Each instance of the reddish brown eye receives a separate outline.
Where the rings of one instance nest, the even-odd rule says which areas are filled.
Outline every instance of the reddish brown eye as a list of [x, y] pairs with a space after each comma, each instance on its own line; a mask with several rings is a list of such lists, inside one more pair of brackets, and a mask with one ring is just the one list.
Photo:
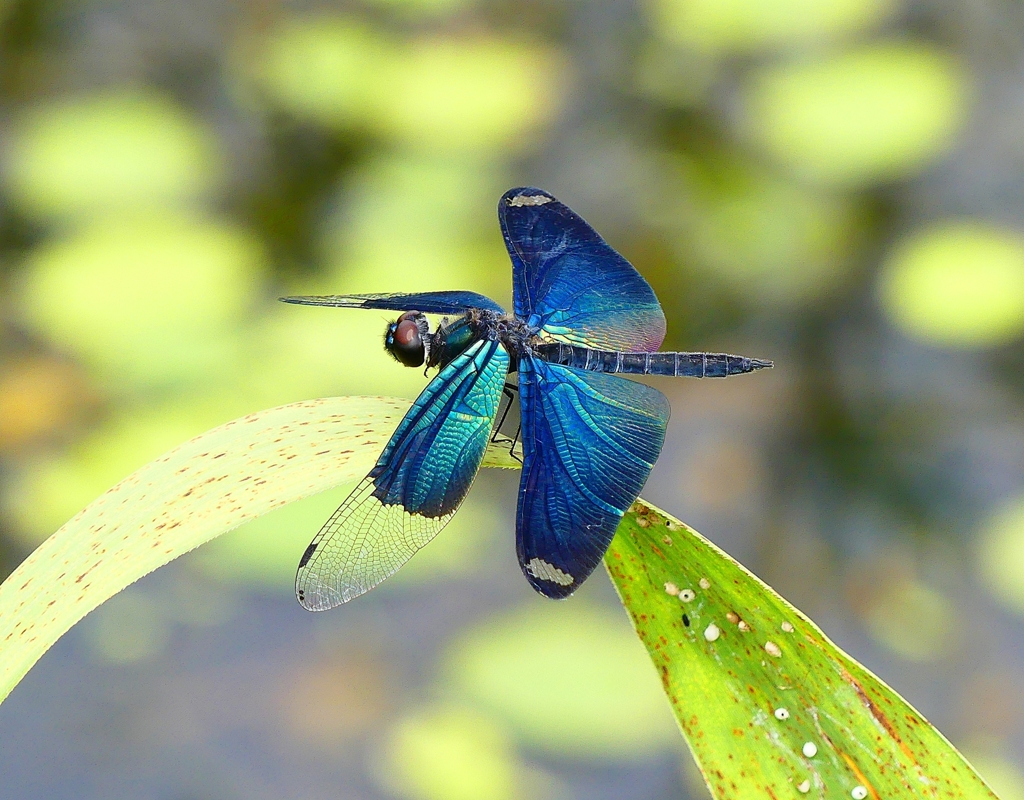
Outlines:
[[407, 312], [390, 324], [385, 336], [385, 347], [398, 361], [407, 366], [414, 367], [422, 366], [425, 359], [425, 348], [423, 336], [427, 334], [427, 324], [423, 315], [418, 312]]
[[396, 346], [405, 347], [413, 346], [418, 343], [420, 337], [418, 325], [413, 321], [407, 319], [399, 322], [395, 330], [394, 339]]

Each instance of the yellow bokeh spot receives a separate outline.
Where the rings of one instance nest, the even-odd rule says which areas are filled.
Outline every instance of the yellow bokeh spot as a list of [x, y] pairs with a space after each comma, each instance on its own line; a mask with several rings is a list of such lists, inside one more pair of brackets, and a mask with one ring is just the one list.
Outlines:
[[252, 48], [250, 69], [257, 83], [273, 104], [302, 118], [306, 118], [331, 126], [346, 126], [364, 123], [372, 113], [383, 72], [389, 65], [392, 57], [386, 40], [364, 25], [346, 18], [323, 15], [294, 18], [286, 22], [267, 36], [260, 46]]
[[153, 93], [122, 91], [51, 102], [28, 110], [12, 126], [7, 180], [13, 199], [24, 211], [39, 216], [91, 215], [144, 206], [189, 202], [208, 193], [218, 177], [219, 168], [213, 136], [200, 121], [164, 97]]
[[1024, 498], [1018, 498], [995, 513], [983, 528], [979, 539], [977, 555], [978, 569], [984, 585], [1005, 607], [1024, 615], [1024, 582], [1021, 578], [1024, 573]]
[[383, 89], [376, 126], [382, 133], [414, 147], [445, 151], [458, 151], [487, 149], [522, 150], [534, 142], [532, 134], [552, 119], [559, 105], [564, 66], [556, 52], [544, 46], [487, 38], [425, 38], [406, 47], [396, 63], [391, 80]]
[[[421, 370], [404, 367], [388, 355], [383, 346], [383, 335], [389, 320], [396, 318], [399, 312], [343, 309], [289, 305], [277, 303], [263, 316], [261, 325], [246, 339], [244, 357], [233, 363], [229, 379], [238, 391], [243, 391], [258, 407], [283, 404], [313, 397], [365, 394], [416, 397], [430, 381]], [[345, 284], [334, 283], [333, 290]], [[314, 292], [327, 295], [331, 291]]]
[[918, 581], [911, 579], [905, 579], [876, 587], [866, 610], [866, 625], [874, 638], [908, 661], [924, 662], [939, 658], [951, 643], [952, 628], [956, 613], [950, 602], [942, 594]]
[[915, 233], [896, 248], [885, 263], [880, 280], [880, 296], [883, 307], [891, 320], [908, 334], [922, 340], [949, 346], [976, 347], [998, 344], [1017, 338], [1024, 329], [1024, 239], [1015, 233], [978, 223], [964, 222], [941, 224]]
[[370, 292], [391, 290], [406, 292], [452, 289], [478, 291], [503, 304], [509, 296], [512, 270], [499, 233], [495, 210], [496, 199], [506, 187], [502, 174], [488, 160], [389, 156], [372, 160], [350, 178], [339, 197], [338, 213], [326, 221], [323, 245], [325, 259], [335, 272], [323, 284], [330, 291]]
[[380, 778], [389, 790], [411, 800], [511, 800], [525, 795], [520, 788], [520, 766], [512, 743], [499, 724], [485, 715], [455, 706], [437, 706], [419, 710], [399, 721], [389, 736], [380, 770]]
[[890, 13], [894, 5], [893, 0], [773, 0], [652, 0], [649, 7], [656, 32], [665, 38], [707, 51], [728, 52], [746, 52], [805, 41], [820, 42], [822, 38], [835, 37], [876, 24]]
[[442, 152], [517, 150], [527, 147], [538, 128], [552, 119], [558, 108], [564, 77], [564, 62], [551, 47], [491, 37], [425, 37], [400, 43], [348, 18], [322, 15], [294, 18], [271, 33], [262, 43], [248, 49], [249, 72], [270, 103], [300, 117], [331, 127], [368, 130], [406, 146]]
[[26, 263], [19, 298], [25, 322], [59, 348], [75, 354], [108, 376], [116, 374], [116, 381], [162, 382], [188, 378], [232, 359], [236, 329], [259, 289], [264, 257], [259, 242], [250, 233], [229, 224], [165, 215], [105, 218], [63, 239], [52, 241], [35, 250]]
[[446, 684], [461, 695], [500, 716], [528, 743], [562, 755], [635, 760], [652, 757], [678, 739], [665, 702], [662, 688], [646, 654], [623, 615], [586, 606], [578, 600], [571, 606], [536, 606], [484, 624], [455, 643], [447, 656]]
[[910, 174], [949, 148], [966, 112], [967, 78], [957, 62], [948, 54], [933, 47], [905, 42], [870, 45], [825, 59], [770, 68], [755, 77], [746, 93], [751, 135], [772, 155], [806, 178], [835, 184], [852, 185], [897, 179]]

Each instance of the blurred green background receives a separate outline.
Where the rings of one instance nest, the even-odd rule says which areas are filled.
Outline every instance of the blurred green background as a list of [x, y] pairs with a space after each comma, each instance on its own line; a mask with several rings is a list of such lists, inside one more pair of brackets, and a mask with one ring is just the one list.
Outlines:
[[[425, 378], [390, 361], [379, 345], [387, 314], [281, 306], [279, 294], [470, 289], [507, 303], [511, 276], [493, 210], [504, 189], [529, 183], [550, 190], [593, 223], [654, 284], [670, 321], [667, 348], [737, 352], [776, 360], [774, 372], [719, 382], [657, 381], [674, 408], [665, 451], [643, 495], [707, 534], [817, 620], [831, 637], [891, 683], [959, 745], [1007, 800], [1024, 796], [1024, 386], [1024, 9], [1009, 0], [563, 0], [231, 0], [0, 0], [0, 560], [6, 573], [41, 540], [118, 479], [189, 436], [251, 411], [309, 397], [360, 393], [416, 396]], [[147, 578], [93, 613], [42, 660], [0, 709], [0, 798], [402, 798], [424, 800], [705, 797], [643, 654], [601, 573], [568, 603], [546, 603], [529, 590], [514, 560], [515, 474], [485, 473], [451, 526], [397, 577], [347, 608], [313, 617], [291, 597], [297, 557], [345, 493], [343, 488], [270, 514]]]

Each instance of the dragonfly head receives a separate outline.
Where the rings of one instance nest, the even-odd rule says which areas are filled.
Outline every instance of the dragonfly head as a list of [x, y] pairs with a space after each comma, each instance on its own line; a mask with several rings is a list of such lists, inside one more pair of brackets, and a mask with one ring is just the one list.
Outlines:
[[428, 353], [430, 338], [428, 321], [424, 315], [417, 311], [411, 311], [401, 315], [398, 319], [388, 325], [384, 339], [385, 349], [398, 361], [409, 368], [422, 366]]

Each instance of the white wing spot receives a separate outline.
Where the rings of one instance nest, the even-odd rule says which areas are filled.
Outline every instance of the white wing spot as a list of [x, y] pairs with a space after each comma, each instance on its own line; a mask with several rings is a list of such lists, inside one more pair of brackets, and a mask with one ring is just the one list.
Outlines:
[[554, 198], [543, 195], [529, 195], [521, 194], [514, 197], [509, 200], [509, 205], [513, 207], [534, 206], [539, 206], [554, 201]]
[[540, 580], [550, 581], [563, 586], [568, 586], [574, 582], [574, 578], [569, 574], [559, 569], [553, 565], [539, 558], [533, 558], [526, 566], [528, 572], [534, 577]]

